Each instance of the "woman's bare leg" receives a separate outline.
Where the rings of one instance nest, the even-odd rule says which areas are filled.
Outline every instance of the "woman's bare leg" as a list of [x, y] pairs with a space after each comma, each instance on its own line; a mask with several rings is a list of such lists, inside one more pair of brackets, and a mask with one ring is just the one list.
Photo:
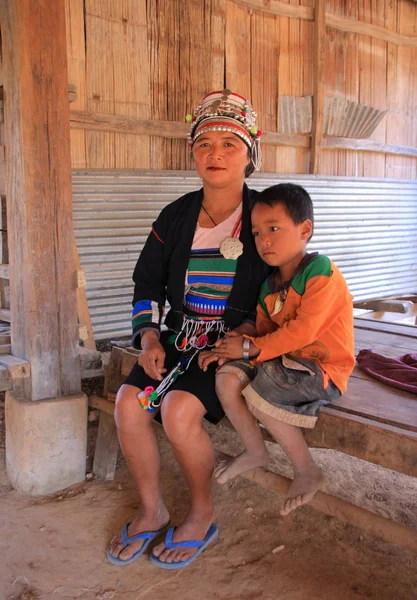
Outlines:
[[242, 453], [232, 460], [221, 461], [214, 471], [215, 477], [219, 483], [223, 483], [248, 470], [258, 467], [268, 467], [269, 456], [257, 421], [251, 413], [241, 392], [245, 386], [233, 372], [217, 373], [216, 380], [216, 392], [227, 416], [240, 436], [245, 449]]
[[281, 446], [287, 455], [293, 467], [294, 477], [287, 494], [283, 507], [280, 512], [283, 517], [300, 506], [310, 502], [322, 484], [324, 479], [323, 474], [312, 458], [302, 432], [300, 428], [286, 423], [269, 416], [253, 407], [251, 407], [251, 411], [256, 418], [263, 424], [274, 438]]
[[[203, 540], [213, 520], [213, 505], [211, 488], [214, 463], [214, 451], [209, 437], [202, 425], [202, 420], [206, 412], [204, 407], [197, 397], [187, 392], [173, 391], [168, 393], [162, 404], [162, 418], [165, 431], [172, 445], [175, 456], [183, 471], [191, 493], [191, 506], [185, 521], [175, 530], [173, 541], [178, 542], [188, 540]], [[153, 550], [153, 554], [163, 561], [171, 563], [186, 560], [196, 552], [196, 548], [191, 548], [168, 550], [162, 542]]]
[[[136, 483], [141, 500], [141, 509], [139, 514], [129, 526], [128, 535], [132, 536], [141, 532], [157, 530], [165, 526], [169, 520], [169, 514], [162, 498], [159, 479], [160, 461], [160, 456], [155, 432], [152, 425], [154, 413], [150, 413], [142, 409], [139, 405], [136, 397], [139, 389], [130, 385], [123, 385], [119, 390], [116, 401], [115, 418], [121, 447], [131, 473]], [[133, 543], [122, 551], [123, 545], [118, 534], [110, 541], [111, 553], [115, 556], [125, 560], [139, 550], [143, 542], [139, 540]]]

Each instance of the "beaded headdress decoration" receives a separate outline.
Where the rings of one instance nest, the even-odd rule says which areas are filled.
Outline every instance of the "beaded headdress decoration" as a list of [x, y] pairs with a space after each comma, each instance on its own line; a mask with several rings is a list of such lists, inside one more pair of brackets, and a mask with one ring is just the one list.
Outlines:
[[262, 133], [258, 128], [256, 123], [257, 113], [253, 110], [249, 100], [227, 89], [221, 91], [212, 92], [204, 97], [202, 103], [195, 108], [193, 115], [187, 114], [186, 122], [191, 122], [191, 128], [188, 136], [191, 147], [201, 134], [208, 131], [228, 131], [233, 133], [243, 140], [250, 149], [251, 159], [255, 170], [259, 170], [261, 166], [260, 138]]

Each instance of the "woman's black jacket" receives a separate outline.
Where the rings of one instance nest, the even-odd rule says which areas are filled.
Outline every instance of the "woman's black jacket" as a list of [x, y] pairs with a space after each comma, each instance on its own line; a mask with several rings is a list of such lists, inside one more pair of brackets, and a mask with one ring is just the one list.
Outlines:
[[[140, 255], [133, 274], [134, 288], [133, 307], [137, 302], [148, 301], [152, 303], [153, 310], [149, 320], [133, 330], [133, 344], [140, 348], [140, 333], [148, 328], [159, 332], [164, 308], [167, 300], [170, 306], [165, 322], [167, 328], [180, 332], [182, 326], [186, 271], [188, 267], [192, 243], [203, 198], [203, 189], [185, 195], [165, 207], [153, 225], [152, 230]], [[270, 268], [262, 261], [257, 252], [251, 230], [250, 213], [252, 200], [258, 192], [248, 188], [245, 183], [243, 191], [242, 228], [239, 238], [243, 245], [243, 253], [238, 259], [235, 278], [224, 315], [225, 326], [232, 329], [244, 322], [255, 322], [256, 306], [260, 287], [270, 272]]]

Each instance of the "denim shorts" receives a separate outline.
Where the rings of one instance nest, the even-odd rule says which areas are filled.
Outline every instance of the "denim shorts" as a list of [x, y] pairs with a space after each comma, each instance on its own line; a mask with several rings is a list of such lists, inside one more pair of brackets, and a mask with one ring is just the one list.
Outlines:
[[299, 427], [314, 428], [321, 407], [341, 396], [341, 392], [330, 380], [326, 386], [322, 370], [317, 362], [307, 359], [285, 355], [253, 366], [249, 361], [239, 360], [227, 363], [220, 369], [219, 373], [231, 372], [237, 375], [244, 386], [242, 393], [247, 402], [249, 409], [254, 408], [274, 418]]

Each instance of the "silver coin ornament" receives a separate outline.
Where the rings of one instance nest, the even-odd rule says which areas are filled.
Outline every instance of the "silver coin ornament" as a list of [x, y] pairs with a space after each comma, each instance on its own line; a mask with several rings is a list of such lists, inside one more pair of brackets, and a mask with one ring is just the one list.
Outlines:
[[243, 254], [243, 245], [241, 241], [237, 238], [228, 236], [220, 243], [220, 252], [224, 258], [229, 259], [236, 259]]

